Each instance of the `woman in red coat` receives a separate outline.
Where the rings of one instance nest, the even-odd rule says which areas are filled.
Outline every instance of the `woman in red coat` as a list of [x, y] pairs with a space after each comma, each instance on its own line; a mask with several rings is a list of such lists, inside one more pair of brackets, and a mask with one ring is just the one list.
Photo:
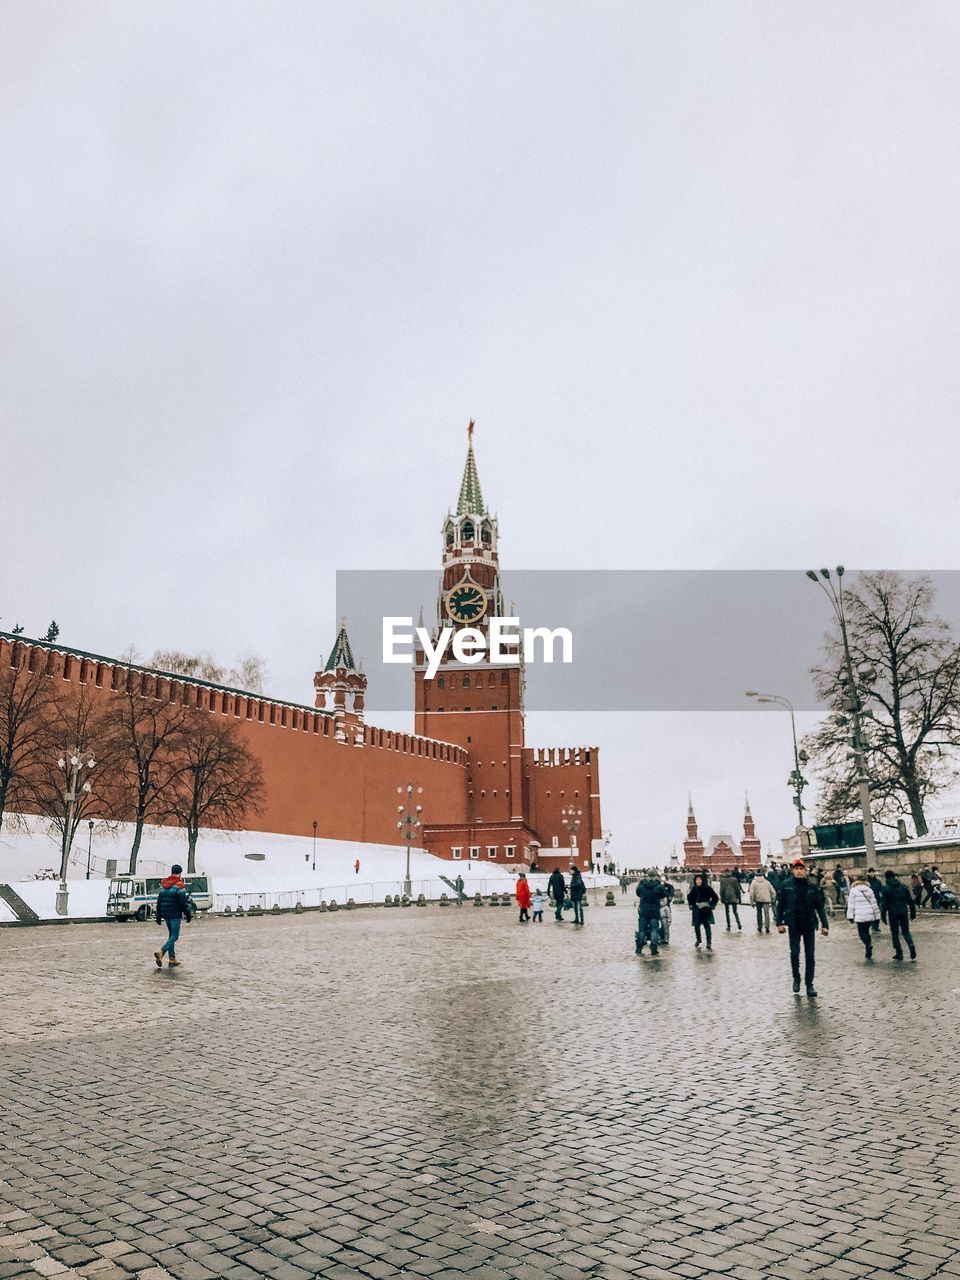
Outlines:
[[525, 872], [520, 871], [516, 889], [516, 898], [520, 907], [519, 916], [519, 922], [525, 922], [529, 921], [529, 910], [532, 898], [530, 886], [525, 876]]

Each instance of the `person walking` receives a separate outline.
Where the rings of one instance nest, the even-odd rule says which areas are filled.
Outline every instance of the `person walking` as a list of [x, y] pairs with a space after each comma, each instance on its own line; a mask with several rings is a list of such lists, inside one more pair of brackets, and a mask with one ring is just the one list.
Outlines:
[[841, 864], [836, 864], [832, 877], [834, 884], [836, 888], [837, 902], [841, 908], [845, 905], [847, 895], [849, 891], [849, 883], [843, 870]]
[[586, 885], [578, 868], [572, 867], [569, 889], [570, 898], [573, 904], [574, 912], [574, 924], [584, 925], [584, 907], [587, 891]]
[[628, 891], [629, 878], [625, 873], [620, 875], [620, 884], [622, 895], [626, 895]]
[[567, 888], [565, 880], [560, 870], [556, 868], [551, 875], [548, 882], [548, 893], [552, 897], [555, 908], [555, 921], [563, 922], [562, 910], [566, 897]]
[[649, 941], [652, 955], [657, 955], [659, 951], [662, 902], [669, 894], [654, 870], [647, 870], [637, 886], [636, 893], [638, 900], [638, 927], [636, 937], [636, 954], [642, 954], [647, 941]]
[[544, 893], [541, 888], [537, 888], [533, 891], [532, 900], [532, 916], [533, 922], [542, 922], [545, 899]]
[[777, 899], [777, 891], [762, 869], [756, 873], [750, 885], [749, 898], [756, 911], [757, 929], [758, 934], [763, 933], [769, 934], [772, 919], [773, 907]]
[[694, 876], [692, 887], [687, 895], [687, 902], [691, 909], [693, 926], [695, 933], [695, 947], [701, 948], [701, 933], [705, 934], [707, 951], [712, 950], [712, 940], [713, 910], [719, 902], [718, 894], [709, 884], [705, 875], [699, 873]]
[[931, 901], [934, 891], [934, 884], [929, 866], [924, 866], [921, 870], [920, 877], [923, 887], [923, 895], [920, 906], [924, 906]]
[[185, 919], [189, 923], [192, 919], [191, 903], [182, 878], [182, 867], [175, 863], [171, 868], [171, 874], [162, 880], [157, 899], [155, 915], [157, 924], [167, 924], [168, 936], [160, 949], [153, 952], [157, 969], [162, 969], [163, 956], [168, 955], [168, 967], [178, 967], [181, 962], [176, 958], [175, 949], [180, 933], [181, 921]]
[[872, 928], [874, 932], [880, 932], [881, 922], [885, 922], [885, 913], [882, 904], [882, 893], [883, 885], [874, 868], [869, 868], [867, 872], [867, 881], [872, 891], [880, 913], [878, 918], [872, 924]]
[[672, 903], [676, 893], [675, 886], [664, 876], [662, 880], [665, 895], [661, 902], [660, 913], [660, 946], [669, 946], [672, 919]]
[[916, 904], [909, 888], [903, 883], [892, 869], [888, 869], [885, 873], [881, 905], [890, 929], [895, 960], [903, 960], [903, 954], [900, 942], [901, 933], [909, 949], [910, 960], [915, 960], [917, 955], [914, 941], [909, 928], [909, 922], [916, 918]]
[[727, 870], [720, 877], [720, 900], [724, 906], [727, 932], [731, 930], [731, 907], [739, 930], [742, 928], [739, 915], [739, 907], [741, 900], [741, 889], [740, 880], [733, 870]]
[[520, 870], [518, 878], [515, 894], [519, 907], [519, 923], [529, 922], [529, 910], [532, 898], [531, 889], [524, 872]]
[[829, 929], [822, 891], [816, 883], [808, 880], [805, 860], [798, 856], [792, 860], [790, 879], [783, 883], [778, 894], [776, 909], [776, 923], [779, 934], [788, 933], [793, 989], [794, 994], [800, 993], [800, 949], [802, 944], [804, 955], [804, 981], [808, 998], [815, 998], [817, 993], [814, 987], [815, 967], [815, 942], [818, 921], [822, 937], [828, 937]]
[[847, 918], [855, 923], [860, 939], [864, 944], [866, 960], [872, 960], [873, 952], [871, 932], [875, 923], [879, 923], [880, 909], [871, 886], [863, 874], [858, 874], [854, 878], [847, 904]]
[[915, 908], [920, 909], [924, 886], [922, 881], [917, 873], [913, 872], [910, 878], [910, 888], [914, 902]]

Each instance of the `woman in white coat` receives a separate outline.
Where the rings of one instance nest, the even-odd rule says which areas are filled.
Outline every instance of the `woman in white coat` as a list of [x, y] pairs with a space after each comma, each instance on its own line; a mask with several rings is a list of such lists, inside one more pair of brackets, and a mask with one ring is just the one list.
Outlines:
[[865, 958], [871, 961], [873, 953], [871, 931], [873, 923], [880, 920], [880, 909], [872, 889], [864, 876], [856, 875], [847, 899], [847, 918], [855, 923], [859, 936], [865, 947]]

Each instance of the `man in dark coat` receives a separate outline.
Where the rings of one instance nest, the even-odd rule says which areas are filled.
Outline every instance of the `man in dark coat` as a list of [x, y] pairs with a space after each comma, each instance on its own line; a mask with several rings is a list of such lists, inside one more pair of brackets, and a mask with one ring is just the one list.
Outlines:
[[661, 924], [661, 909], [663, 900], [672, 897], [672, 893], [661, 881], [655, 871], [647, 870], [635, 889], [638, 900], [638, 928], [636, 936], [636, 954], [642, 954], [645, 944], [649, 939], [652, 955], [657, 955], [659, 951]]
[[815, 956], [815, 941], [818, 921], [822, 936], [827, 938], [829, 931], [823, 892], [816, 882], [808, 880], [805, 861], [799, 856], [791, 862], [791, 877], [780, 886], [776, 909], [776, 921], [779, 933], [789, 932], [790, 957], [794, 994], [800, 992], [800, 972], [799, 955], [802, 942], [804, 953], [804, 980], [808, 997], [816, 997], [817, 993], [814, 988]]
[[578, 867], [571, 867], [571, 876], [569, 886], [569, 893], [574, 909], [574, 924], [584, 925], [583, 908], [587, 893], [587, 888]]
[[732, 909], [738, 930], [742, 929], [739, 913], [742, 893], [740, 880], [737, 874], [732, 870], [727, 870], [720, 877], [720, 901], [724, 905], [727, 931], [731, 930], [730, 918]]
[[168, 967], [178, 967], [180, 962], [175, 955], [175, 948], [180, 932], [181, 922], [184, 918], [189, 923], [192, 918], [191, 902], [182, 879], [182, 867], [178, 864], [174, 864], [171, 869], [171, 874], [162, 881], [156, 904], [156, 920], [158, 924], [166, 924], [168, 931], [167, 939], [161, 948], [154, 953], [157, 968], [162, 968], [162, 960], [165, 953], [168, 957]]
[[563, 923], [562, 909], [566, 896], [566, 882], [560, 870], [556, 868], [551, 875], [548, 882], [548, 892], [553, 898], [555, 909], [555, 920]]
[[916, 904], [907, 886], [903, 884], [893, 870], [886, 870], [885, 875], [885, 882], [881, 892], [880, 905], [890, 929], [895, 960], [903, 960], [903, 955], [900, 940], [901, 933], [908, 946], [911, 960], [915, 960], [917, 953], [909, 927], [909, 921], [916, 918]]
[[881, 921], [886, 922], [886, 915], [883, 903], [883, 885], [874, 868], [869, 868], [867, 874], [867, 879], [881, 912], [880, 921], [874, 921], [872, 927], [874, 932], [879, 932]]

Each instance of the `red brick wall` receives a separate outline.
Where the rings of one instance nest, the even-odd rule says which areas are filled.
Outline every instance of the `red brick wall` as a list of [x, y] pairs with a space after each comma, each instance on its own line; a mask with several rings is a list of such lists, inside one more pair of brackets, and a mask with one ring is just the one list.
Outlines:
[[443, 823], [462, 821], [466, 803], [467, 755], [458, 748], [364, 725], [361, 746], [354, 745], [354, 733], [348, 730], [346, 743], [336, 740], [334, 719], [310, 708], [208, 686], [199, 682], [129, 667], [120, 661], [0, 638], [0, 664], [28, 659], [45, 664], [60, 688], [83, 684], [106, 702], [130, 675], [141, 682], [144, 696], [184, 702], [235, 722], [263, 770], [266, 800], [262, 814], [247, 816], [248, 829], [308, 836], [316, 818], [319, 836], [377, 843], [397, 843], [397, 788], [410, 782], [423, 788], [424, 819]]

